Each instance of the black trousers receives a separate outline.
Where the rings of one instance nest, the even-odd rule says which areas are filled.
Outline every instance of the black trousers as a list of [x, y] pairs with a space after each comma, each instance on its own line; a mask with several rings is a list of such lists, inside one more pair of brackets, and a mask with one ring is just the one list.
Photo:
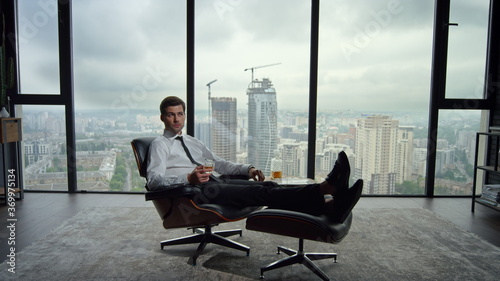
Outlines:
[[228, 180], [224, 183], [212, 181], [199, 185], [201, 190], [201, 195], [194, 199], [198, 203], [211, 203], [238, 207], [259, 206], [268, 206], [269, 208], [291, 210], [306, 213], [313, 215], [319, 215], [323, 213], [324, 197], [320, 191], [319, 184], [311, 184], [302, 186], [286, 187], [282, 187], [271, 181], [261, 182], [242, 180]]

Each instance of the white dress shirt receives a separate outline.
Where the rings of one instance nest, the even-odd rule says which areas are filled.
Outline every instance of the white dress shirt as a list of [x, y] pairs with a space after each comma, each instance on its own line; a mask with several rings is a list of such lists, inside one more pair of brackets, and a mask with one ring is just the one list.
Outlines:
[[[155, 190], [164, 188], [168, 188], [168, 185], [180, 183], [189, 183], [187, 177], [196, 167], [191, 161], [182, 147], [181, 141], [175, 139], [180, 136], [164, 129], [164, 134], [156, 138], [151, 144], [149, 150], [147, 170], [147, 185], [149, 190]], [[220, 174], [237, 175], [247, 175], [251, 165], [247, 164], [240, 164], [227, 161], [219, 157], [209, 150], [200, 140], [188, 135], [182, 135], [184, 141], [195, 161], [202, 164], [208, 159], [215, 161], [215, 165], [214, 170]]]

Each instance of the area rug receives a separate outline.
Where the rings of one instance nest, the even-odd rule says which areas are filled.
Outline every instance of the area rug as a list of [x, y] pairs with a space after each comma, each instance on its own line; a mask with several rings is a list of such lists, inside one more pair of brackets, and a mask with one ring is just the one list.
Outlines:
[[[194, 267], [186, 262], [198, 245], [170, 246], [161, 251], [159, 243], [163, 240], [190, 234], [190, 230], [183, 229], [167, 230], [162, 228], [161, 221], [154, 208], [134, 207], [91, 208], [82, 211], [43, 238], [16, 254], [15, 273], [8, 272], [10, 265], [5, 262], [0, 265], [0, 280], [259, 280], [260, 267], [284, 257], [276, 254], [276, 245], [297, 249], [298, 239], [245, 230], [242, 237], [235, 236], [234, 240], [251, 247], [251, 254], [215, 245], [208, 245]], [[334, 280], [497, 280], [500, 275], [500, 249], [477, 236], [463, 230], [425, 209], [360, 209], [354, 209], [354, 220], [350, 233], [342, 242], [336, 245], [310, 241], [305, 241], [305, 252], [335, 252], [339, 255], [337, 264], [330, 260], [315, 261], [317, 265]], [[266, 280], [321, 280], [303, 265], [294, 265], [289, 267], [265, 272]], [[244, 221], [219, 225], [217, 229], [244, 228]]]

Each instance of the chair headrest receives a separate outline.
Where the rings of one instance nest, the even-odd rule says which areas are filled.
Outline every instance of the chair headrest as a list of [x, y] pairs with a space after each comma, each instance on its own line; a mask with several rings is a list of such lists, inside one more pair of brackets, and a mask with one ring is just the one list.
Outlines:
[[134, 139], [133, 139], [131, 143], [134, 153], [139, 172], [142, 177], [146, 178], [147, 174], [147, 163], [149, 147], [152, 142], [156, 137], [142, 137]]

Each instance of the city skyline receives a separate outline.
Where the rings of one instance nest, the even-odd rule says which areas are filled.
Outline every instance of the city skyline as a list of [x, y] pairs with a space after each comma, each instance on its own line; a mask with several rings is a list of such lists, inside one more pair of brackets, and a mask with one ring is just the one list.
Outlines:
[[[365, 146], [365, 142], [357, 143], [356, 130], [360, 121], [381, 117], [398, 121], [398, 131], [403, 132], [408, 125], [402, 125], [398, 118], [413, 122], [412, 133], [415, 128], [415, 137], [412, 142], [415, 152], [411, 158], [398, 156], [394, 153], [394, 161], [398, 161], [402, 165], [412, 165], [402, 169], [410, 169], [413, 175], [411, 179], [401, 173], [400, 177], [414, 181], [416, 176], [423, 177], [425, 172], [426, 150], [426, 133], [425, 122], [419, 119], [426, 119], [426, 114], [410, 116], [393, 117], [380, 114], [359, 114], [350, 111], [348, 115], [340, 115], [333, 113], [318, 113], [319, 125], [328, 124], [332, 126], [318, 130], [316, 158], [316, 177], [321, 178], [329, 171], [339, 150], [345, 150], [351, 158], [353, 171], [356, 176], [358, 153], [355, 146]], [[118, 120], [122, 115], [106, 111], [98, 114], [93, 110], [78, 113], [76, 117], [77, 125], [77, 161], [85, 161], [79, 166], [92, 165], [96, 167], [95, 158], [80, 158], [89, 154], [81, 147], [94, 147], [93, 143], [102, 145], [115, 154], [102, 156], [103, 161], [112, 158], [116, 161], [120, 155], [130, 154], [123, 159], [130, 170], [131, 157], [129, 143], [131, 137], [144, 135], [159, 136], [163, 128], [158, 123], [158, 115], [152, 111], [137, 112], [132, 120]], [[273, 157], [280, 157], [282, 161], [284, 176], [305, 177], [307, 168], [307, 114], [295, 113], [291, 110], [277, 110], [277, 146], [279, 154], [274, 153]], [[452, 132], [452, 135], [443, 135], [438, 141], [436, 172], [438, 184], [443, 176], [449, 176], [446, 171], [451, 169], [464, 174], [473, 158], [470, 154], [475, 141], [474, 137], [476, 124], [469, 122], [454, 116], [445, 120], [447, 130]], [[62, 143], [57, 149], [44, 147], [43, 151], [50, 151], [64, 162], [66, 156], [63, 148], [65, 139], [64, 132], [65, 128], [62, 111], [58, 115], [40, 112], [34, 113], [38, 108], [24, 111], [23, 124], [26, 138], [24, 142], [28, 145], [25, 152], [36, 151], [33, 141], [47, 140], [43, 143]], [[238, 121], [237, 133], [246, 130], [248, 115], [239, 111], [236, 117]], [[455, 184], [455, 192], [465, 192], [466, 186], [470, 185], [470, 176], [463, 174], [461, 185]], [[239, 147], [236, 157], [239, 162], [247, 162], [247, 147]], [[465, 162], [456, 170], [454, 162], [459, 155], [458, 153], [467, 153]], [[375, 194], [395, 194], [395, 185], [385, 191], [371, 190]], [[96, 173], [79, 171], [79, 177], [97, 178]], [[103, 170], [100, 175], [101, 179], [110, 178], [109, 170]], [[197, 120], [196, 125], [208, 124], [208, 118], [203, 121]], [[51, 166], [45, 158], [44, 169]], [[104, 184], [94, 184], [100, 188], [105, 188]], [[36, 176], [46, 182], [48, 178]], [[126, 187], [133, 181], [129, 179]], [[58, 177], [65, 177], [63, 172]], [[361, 174], [357, 176], [372, 177]], [[27, 179], [34, 181], [27, 175]]]

